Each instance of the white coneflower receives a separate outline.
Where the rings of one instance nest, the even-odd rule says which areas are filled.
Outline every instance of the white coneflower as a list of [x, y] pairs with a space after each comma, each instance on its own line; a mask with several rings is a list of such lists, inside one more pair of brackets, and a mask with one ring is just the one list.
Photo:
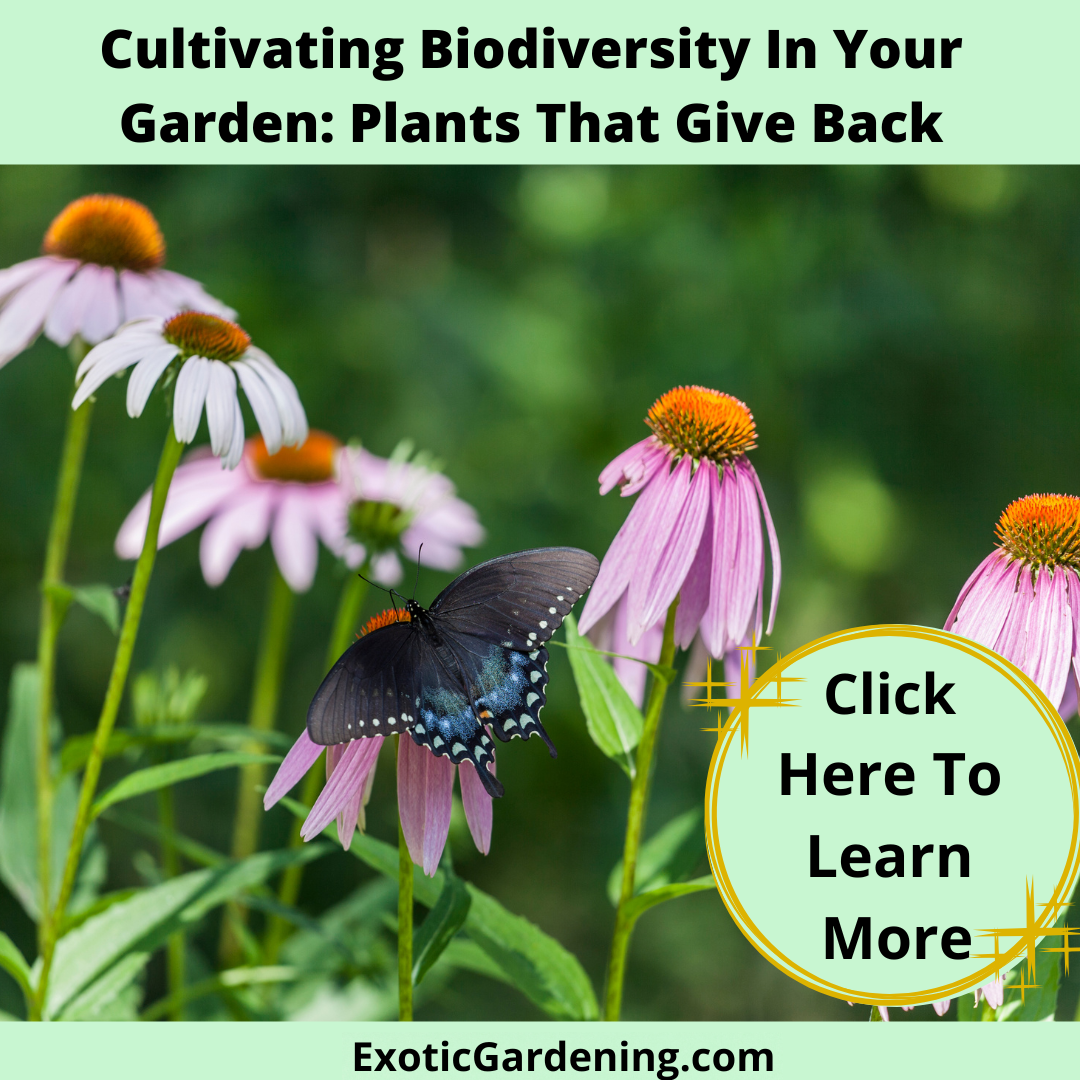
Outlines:
[[205, 292], [197, 281], [164, 269], [165, 243], [154, 215], [141, 203], [116, 195], [87, 195], [71, 203], [53, 220], [43, 241], [43, 255], [0, 270], [0, 366], [27, 348], [41, 332], [58, 345], [67, 346], [77, 334], [91, 346], [105, 340], [125, 321], [151, 316], [166, 316], [185, 309], [201, 310], [232, 318], [234, 311]]
[[127, 411], [131, 417], [140, 416], [154, 387], [171, 367], [175, 373], [173, 424], [177, 440], [188, 444], [195, 438], [205, 404], [213, 453], [231, 470], [240, 462], [244, 448], [244, 424], [237, 393], [237, 378], [249, 400], [269, 454], [283, 446], [302, 443], [309, 433], [304, 410], [292, 381], [263, 351], [253, 346], [249, 335], [239, 325], [205, 312], [184, 312], [168, 319], [150, 318], [127, 323], [114, 337], [91, 349], [75, 373], [78, 387], [71, 406], [76, 409], [108, 379], [135, 364], [127, 386]]

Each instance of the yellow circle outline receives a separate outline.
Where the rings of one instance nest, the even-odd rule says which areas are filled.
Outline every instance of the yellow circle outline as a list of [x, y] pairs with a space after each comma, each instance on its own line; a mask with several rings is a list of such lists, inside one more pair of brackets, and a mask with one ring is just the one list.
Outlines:
[[[832, 644], [874, 637], [912, 637], [941, 643], [977, 658], [1005, 676], [1032, 702], [1051, 731], [1066, 766], [1071, 789], [1073, 814], [1072, 836], [1068, 860], [1053, 895], [1036, 922], [1038, 930], [1049, 931], [1067, 900], [1080, 868], [1080, 760], [1070, 734], [1053, 704], [1029, 677], [1009, 661], [984, 646], [947, 631], [903, 624], [887, 624], [854, 628], [825, 635], [783, 657], [757, 678], [750, 692], [755, 697], [793, 663]], [[795, 964], [768, 940], [745, 911], [727, 875], [715, 827], [719, 777], [736, 732], [746, 720], [746, 708], [735, 708], [720, 732], [710, 764], [705, 801], [705, 821], [708, 856], [714, 880], [727, 909], [755, 949], [773, 965], [804, 986], [833, 997], [883, 1006], [925, 1004], [960, 995], [984, 984], [1018, 959], [1024, 947], [1022, 940], [983, 969], [956, 982], [917, 993], [869, 995], [863, 990], [851, 990], [827, 981]]]

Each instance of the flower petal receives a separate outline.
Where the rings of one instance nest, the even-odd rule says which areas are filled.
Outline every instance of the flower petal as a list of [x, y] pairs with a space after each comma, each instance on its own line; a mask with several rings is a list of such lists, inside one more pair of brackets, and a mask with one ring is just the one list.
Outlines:
[[[76, 373], [76, 380], [81, 379], [72, 401], [72, 409], [77, 408], [110, 378], [141, 360], [147, 350], [142, 340], [112, 338], [90, 350]], [[154, 345], [160, 345], [159, 337]]]
[[58, 345], [67, 346], [81, 326], [83, 317], [97, 290], [97, 267], [90, 264], [84, 264], [60, 290], [47, 315], [43, 329], [46, 336]]
[[154, 387], [170, 363], [178, 353], [178, 348], [170, 344], [164, 344], [148, 350], [136, 365], [129, 378], [127, 388], [127, 411], [129, 416], [135, 418], [140, 416]]
[[307, 420], [293, 381], [266, 354], [252, 345], [241, 358], [255, 368], [272, 394], [277, 405], [281, 426], [282, 445], [296, 445], [306, 440], [308, 432]]
[[719, 497], [720, 481], [718, 470], [712, 462], [702, 461], [698, 469], [708, 487], [707, 495], [708, 501], [703, 528], [694, 559], [687, 572], [680, 590], [680, 601], [676, 616], [675, 631], [675, 642], [681, 649], [688, 649], [695, 637], [702, 618], [709, 604], [711, 575], [714, 544], [713, 534], [714, 522], [713, 503]]
[[183, 363], [177, 377], [173, 403], [175, 435], [179, 442], [189, 443], [193, 440], [198, 430], [210, 382], [211, 361], [198, 356], [192, 356]]
[[113, 335], [121, 323], [121, 311], [116, 272], [111, 267], [87, 265], [84, 270], [92, 269], [95, 273], [96, 279], [90, 301], [85, 310], [78, 330], [83, 339], [92, 344], [96, 344]]
[[209, 364], [209, 376], [206, 397], [206, 411], [212, 451], [219, 458], [225, 456], [232, 447], [234, 423], [234, 407], [237, 395], [236, 386], [236, 378], [230, 365], [213, 359]]
[[[459, 783], [464, 811], [471, 835], [478, 850], [485, 855], [489, 853], [493, 826], [493, 800], [484, 787], [477, 774], [475, 766], [470, 761], [463, 761], [458, 768]], [[493, 756], [489, 770], [490, 774], [495, 776], [495, 759]]]
[[612, 542], [602, 561], [600, 569], [587, 598], [579, 623], [580, 633], [587, 633], [625, 592], [632, 576], [638, 569], [637, 552], [643, 537], [648, 534], [654, 505], [663, 497], [669, 473], [660, 469], [642, 491]]
[[369, 773], [374, 768], [383, 740], [381, 735], [351, 741], [347, 746], [338, 764], [305, 821], [301, 830], [302, 839], [309, 840], [320, 834], [327, 824], [335, 818], [351, 800], [358, 788], [362, 789]]
[[621, 493], [623, 497], [631, 496], [643, 488], [668, 459], [670, 453], [654, 436], [650, 436], [629, 448], [610, 462], [599, 475], [600, 495], [605, 495], [618, 484], [622, 485]]
[[264, 795], [263, 805], [265, 810], [269, 810], [275, 804], [304, 777], [326, 747], [314, 743], [304, 730], [284, 759]]
[[241, 550], [258, 548], [267, 537], [274, 500], [274, 492], [270, 485], [250, 485], [232, 499], [224, 509], [210, 520], [200, 540], [200, 563], [205, 581], [210, 587], [216, 587], [224, 581]]
[[205, 291], [201, 284], [193, 279], [169, 270], [159, 269], [145, 274], [156, 294], [168, 300], [172, 313], [184, 309], [209, 313], [230, 320], [236, 320], [237, 312]]
[[231, 364], [250, 403], [269, 454], [274, 454], [282, 447], [282, 426], [274, 396], [256, 367], [242, 360]]
[[40, 273], [32, 278], [9, 299], [0, 312], [0, 366], [21, 352], [31, 343], [41, 330], [47, 314], [57, 294], [66, 281], [72, 276], [77, 264], [66, 260], [57, 260], [42, 268]]
[[769, 617], [765, 633], [772, 634], [781, 584], [781, 559], [778, 541], [771, 513], [756, 471], [748, 460], [742, 459], [742, 467], [750, 476], [753, 482], [769, 539], [772, 583]]
[[46, 256], [29, 259], [0, 270], [0, 306], [28, 282], [46, 272], [51, 267], [64, 263], [69, 266], [69, 275], [77, 270], [79, 263], [75, 260], [62, 260], [55, 257]]
[[449, 831], [455, 767], [448, 757], [437, 757], [425, 747], [416, 745], [411, 738], [403, 735], [398, 741], [398, 804], [401, 827], [413, 862], [423, 868], [425, 874], [433, 876], [438, 867]]
[[[642, 546], [640, 572], [632, 576], [628, 590], [630, 618], [629, 633], [631, 641], [635, 641], [665, 613], [677, 595], [696, 556], [710, 502], [709, 467], [702, 467], [692, 474], [692, 461], [687, 454], [680, 462], [670, 480], [663, 505], [657, 507], [652, 519], [651, 544]], [[662, 529], [661, 522], [670, 522], [668, 530]]]
[[317, 567], [318, 551], [316, 527], [300, 485], [288, 485], [280, 497], [271, 533], [271, 542], [276, 561], [283, 577], [293, 591], [297, 593], [306, 592], [312, 584]]

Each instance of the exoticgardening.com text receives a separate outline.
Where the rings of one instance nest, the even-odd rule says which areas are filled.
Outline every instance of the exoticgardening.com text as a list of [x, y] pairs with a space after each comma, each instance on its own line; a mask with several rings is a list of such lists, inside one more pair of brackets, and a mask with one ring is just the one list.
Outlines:
[[518, 1048], [487, 1041], [471, 1046], [451, 1047], [446, 1039], [438, 1046], [429, 1043], [421, 1049], [410, 1047], [379, 1048], [368, 1041], [355, 1042], [355, 1072], [496, 1073], [564, 1073], [568, 1071], [583, 1073], [653, 1073], [658, 1080], [675, 1080], [684, 1073], [773, 1071], [773, 1052], [766, 1048], [704, 1048], [683, 1052], [674, 1048], [629, 1047], [625, 1039], [618, 1048], [578, 1048], [567, 1051], [565, 1039], [552, 1048]]

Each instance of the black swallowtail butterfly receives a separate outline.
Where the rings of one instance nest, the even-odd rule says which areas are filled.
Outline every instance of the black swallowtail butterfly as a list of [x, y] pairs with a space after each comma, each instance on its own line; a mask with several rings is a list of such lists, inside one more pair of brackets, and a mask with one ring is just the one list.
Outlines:
[[337, 660], [313, 698], [306, 717], [309, 736], [317, 744], [330, 745], [370, 736], [407, 733], [415, 742], [456, 763], [471, 761], [489, 794], [501, 797], [504, 788], [487, 769], [493, 754], [488, 728], [502, 741], [539, 734], [555, 757], [556, 751], [538, 718], [545, 699], [548, 654], [544, 645], [596, 578], [600, 564], [592, 554], [579, 549], [555, 546], [502, 556], [466, 571], [441, 592], [428, 610], [410, 599], [391, 621], [359, 639]]

